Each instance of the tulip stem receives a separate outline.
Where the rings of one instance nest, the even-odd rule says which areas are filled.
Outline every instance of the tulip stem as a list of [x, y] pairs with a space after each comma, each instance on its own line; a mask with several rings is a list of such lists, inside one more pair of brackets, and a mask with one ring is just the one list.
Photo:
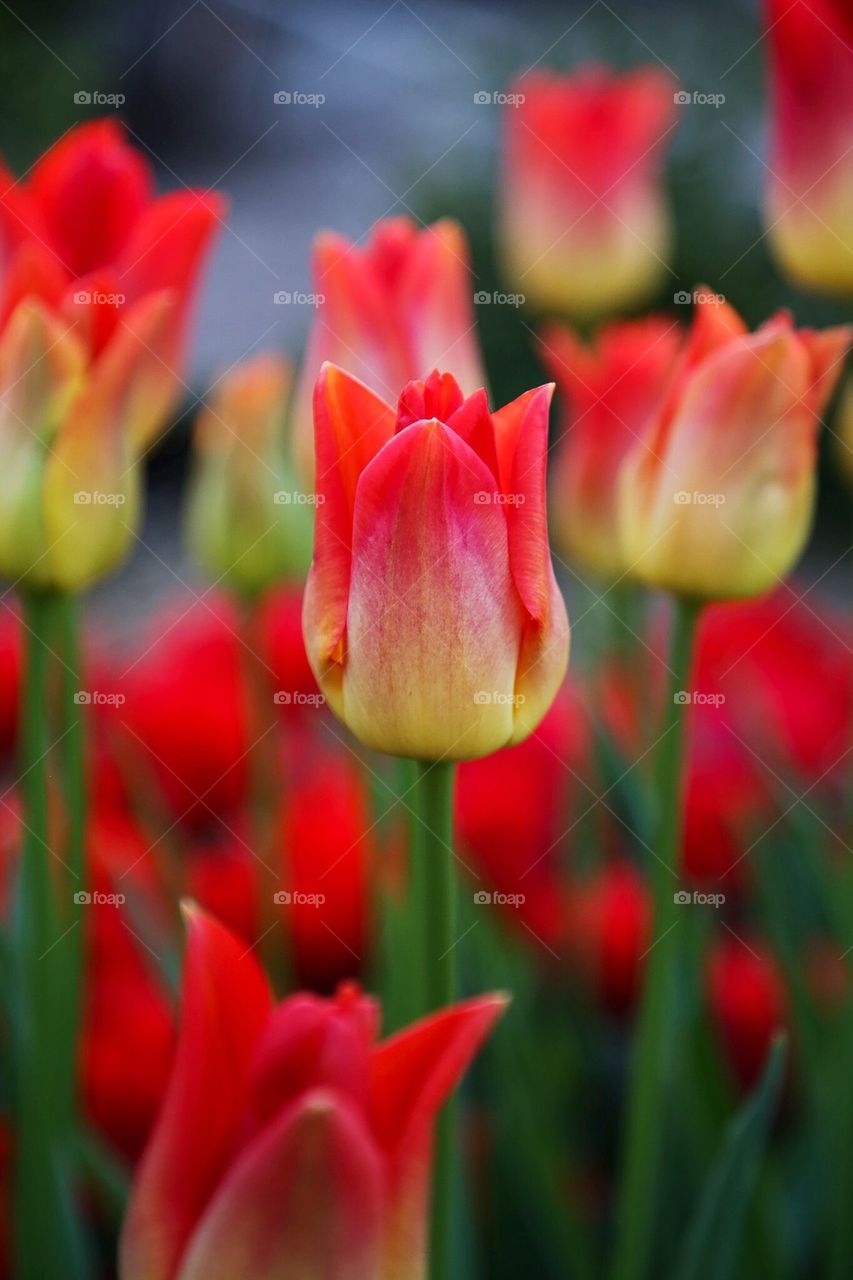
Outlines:
[[[412, 893], [420, 895], [421, 945], [415, 956], [415, 963], [423, 965], [421, 984], [423, 999], [421, 1015], [452, 1004], [456, 997], [456, 944], [458, 940], [456, 892], [453, 845], [453, 801], [454, 765], [442, 762], [418, 762], [415, 815], [412, 825]], [[454, 1136], [455, 1121], [453, 1104], [450, 1100], [438, 1117], [434, 1169], [430, 1268], [432, 1276], [446, 1280], [451, 1276], [452, 1224], [455, 1141]]]
[[652, 1273], [651, 1258], [657, 1219], [670, 1073], [677, 1058], [675, 997], [681, 939], [675, 895], [678, 888], [685, 726], [684, 707], [687, 701], [694, 636], [701, 606], [695, 602], [676, 599], [669, 668], [670, 680], [655, 762], [655, 787], [657, 800], [656, 841], [651, 866], [655, 926], [653, 943], [649, 950], [643, 994], [637, 1018], [624, 1132], [623, 1161], [616, 1210], [617, 1235], [612, 1280], [644, 1280]]
[[[17, 1164], [16, 1168], [17, 1274], [25, 1280], [74, 1270], [59, 1228], [67, 1216], [63, 1148], [69, 1136], [67, 1063], [57, 1021], [63, 1015], [65, 953], [61, 944], [66, 932], [75, 932], [60, 913], [52, 881], [50, 831], [48, 819], [48, 758], [50, 747], [48, 728], [48, 659], [56, 633], [60, 598], [50, 593], [26, 593], [22, 599], [27, 642], [21, 723], [21, 785], [24, 819], [15, 921], [15, 932], [19, 985], [15, 1008], [16, 1054]], [[46, 1221], [58, 1223], [56, 1232], [44, 1229]]]

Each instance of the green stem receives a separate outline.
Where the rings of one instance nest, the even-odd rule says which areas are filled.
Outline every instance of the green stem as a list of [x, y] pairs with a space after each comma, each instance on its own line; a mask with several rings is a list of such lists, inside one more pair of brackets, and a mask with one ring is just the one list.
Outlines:
[[58, 1007], [56, 942], [61, 932], [51, 878], [48, 815], [48, 658], [55, 629], [57, 597], [35, 593], [24, 596], [24, 620], [28, 632], [21, 726], [21, 783], [24, 823], [15, 925], [19, 978], [16, 1008], [16, 1052], [17, 1162], [15, 1171], [17, 1275], [25, 1280], [61, 1273], [56, 1234], [45, 1229], [45, 1222], [62, 1217], [58, 1176], [62, 1086], [55, 1068], [55, 1017]]
[[[453, 764], [418, 762], [415, 792], [415, 817], [412, 823], [412, 870], [411, 891], [414, 910], [422, 926], [412, 965], [420, 1007], [416, 1012], [422, 1014], [452, 1004], [456, 997], [457, 982], [455, 949], [458, 938], [456, 919], [456, 893], [453, 848], [453, 795], [454, 769]], [[433, 1276], [445, 1280], [451, 1275], [453, 1185], [455, 1159], [454, 1108], [451, 1100], [438, 1118], [434, 1170], [430, 1269]]]
[[681, 943], [675, 895], [678, 885], [681, 826], [685, 700], [678, 695], [688, 692], [692, 649], [700, 605], [677, 599], [671, 645], [669, 688], [655, 764], [655, 785], [657, 796], [657, 840], [651, 867], [655, 927], [654, 941], [649, 951], [643, 994], [638, 1016], [628, 1100], [621, 1177], [617, 1202], [617, 1235], [612, 1280], [642, 1280], [651, 1273], [650, 1262], [658, 1210], [664, 1131], [668, 1105], [669, 1074], [677, 1057], [675, 996]]

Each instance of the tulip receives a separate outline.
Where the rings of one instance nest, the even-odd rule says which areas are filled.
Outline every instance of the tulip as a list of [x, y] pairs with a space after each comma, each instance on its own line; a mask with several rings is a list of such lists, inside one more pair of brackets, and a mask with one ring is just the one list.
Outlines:
[[795, 330], [786, 314], [777, 315], [751, 334], [732, 308], [704, 292], [673, 383], [643, 438], [630, 451], [620, 473], [619, 514], [624, 554], [634, 574], [645, 583], [697, 601], [758, 595], [790, 571], [808, 538], [814, 505], [817, 440], [820, 414], [831, 393], [853, 330], [843, 326], [823, 331]]
[[299, 993], [275, 1007], [255, 955], [214, 919], [191, 907], [178, 1046], [172, 1076], [157, 1124], [134, 1183], [120, 1247], [120, 1280], [229, 1280], [240, 1275], [265, 1280], [284, 1274], [321, 1280], [422, 1280], [425, 1273], [429, 1170], [434, 1117], [502, 1010], [502, 997], [484, 996], [443, 1010], [377, 1044], [378, 1006], [349, 984], [331, 1000]]
[[671, 245], [671, 224], [660, 175], [664, 144], [675, 123], [674, 82], [665, 74], [647, 67], [622, 75], [603, 67], [589, 66], [570, 76], [537, 70], [514, 83], [504, 115], [505, 137], [501, 191], [500, 231], [506, 275], [535, 307], [585, 319], [640, 304], [655, 290], [666, 272]]
[[636, 1001], [652, 936], [652, 898], [640, 874], [630, 862], [621, 860], [611, 863], [574, 887], [569, 899], [567, 942], [577, 970], [594, 995], [608, 1008], [619, 1016], [630, 1012]]
[[849, 142], [853, 127], [853, 15], [848, 0], [766, 0], [765, 11], [771, 94], [771, 148], [766, 197], [769, 240], [782, 267], [799, 283], [825, 292], [849, 294], [853, 289], [853, 160]]
[[305, 592], [304, 628], [310, 664], [330, 706], [363, 743], [380, 751], [425, 760], [474, 758], [523, 739], [538, 725], [562, 681], [568, 658], [568, 621], [549, 558], [544, 497], [548, 410], [552, 387], [538, 387], [491, 415], [482, 389], [465, 400], [453, 377], [436, 373], [402, 391], [398, 413], [351, 375], [326, 364], [316, 387], [315, 408], [319, 498], [314, 559]]
[[408, 381], [425, 377], [435, 367], [453, 368], [464, 391], [471, 393], [486, 383], [475, 331], [473, 307], [473, 284], [466, 238], [461, 226], [447, 218], [421, 229], [408, 216], [379, 220], [363, 247], [334, 232], [318, 233], [313, 246], [313, 282], [319, 301], [303, 364], [294, 413], [294, 442], [300, 474], [308, 486], [314, 478], [313, 393], [322, 364], [327, 360], [348, 369], [381, 397], [393, 399]]
[[745, 942], [735, 938], [721, 938], [711, 953], [706, 977], [707, 993], [711, 1017], [731, 1068], [743, 1089], [753, 1088], [760, 1075], [775, 1034], [786, 1027], [788, 1002], [785, 986], [777, 961], [767, 949], [753, 938]]
[[4, 321], [23, 297], [34, 296], [72, 325], [92, 360], [105, 348], [144, 297], [167, 290], [173, 294], [176, 306], [154, 345], [161, 375], [156, 387], [149, 384], [138, 406], [140, 429], [149, 432], [162, 424], [179, 389], [183, 352], [197, 277], [217, 223], [221, 223], [227, 206], [217, 193], [188, 190], [156, 196], [152, 192], [153, 168], [145, 156], [127, 143], [121, 125], [109, 118], [73, 127], [44, 154], [20, 181], [0, 166], [0, 249], [5, 263], [0, 297], [0, 321]]
[[541, 332], [539, 354], [565, 400], [565, 411], [552, 474], [550, 510], [555, 542], [568, 560], [605, 579], [616, 580], [625, 570], [616, 517], [617, 477], [625, 456], [643, 434], [652, 413], [662, 397], [678, 352], [681, 334], [677, 324], [662, 317], [614, 323], [604, 328], [588, 347], [566, 326], [550, 325]]

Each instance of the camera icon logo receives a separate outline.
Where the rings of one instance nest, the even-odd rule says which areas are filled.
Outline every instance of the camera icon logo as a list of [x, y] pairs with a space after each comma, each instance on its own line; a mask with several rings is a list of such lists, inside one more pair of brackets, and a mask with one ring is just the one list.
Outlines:
[[492, 99], [491, 93], [487, 91], [478, 91], [474, 93], [473, 98], [474, 103], [478, 105], [483, 105], [490, 104]]
[[289, 905], [292, 901], [292, 894], [288, 891], [276, 891], [273, 896], [275, 904], [280, 905]]
[[89, 905], [92, 901], [92, 896], [90, 892], [81, 890], [74, 893], [73, 898], [74, 903], [78, 905]]
[[676, 91], [673, 95], [673, 100], [676, 105], [686, 105], [690, 103], [692, 99], [690, 91]]
[[674, 893], [673, 898], [674, 905], [687, 905], [691, 903], [691, 894], [687, 891], [681, 890]]
[[489, 291], [481, 290], [474, 293], [474, 301], [475, 305], [485, 305], [490, 304], [492, 300], [492, 296]]
[[73, 302], [78, 305], [90, 305], [92, 301], [92, 297], [90, 291], [78, 290], [73, 294]]
[[274, 705], [290, 705], [292, 702], [292, 695], [290, 691], [279, 690], [274, 693], [273, 699]]
[[474, 904], [479, 905], [489, 905], [492, 900], [492, 893], [482, 890], [474, 893], [473, 898]]
[[77, 691], [74, 695], [73, 700], [76, 705], [90, 705], [92, 701], [91, 693], [87, 691]]
[[681, 690], [676, 692], [673, 696], [673, 701], [675, 705], [689, 705], [692, 701], [692, 696], [690, 692]]
[[273, 95], [273, 100], [276, 105], [286, 105], [292, 103], [292, 94], [288, 91], [276, 91]]
[[74, 103], [78, 105], [87, 105], [92, 103], [92, 95], [90, 91], [79, 90], [74, 93], [73, 98]]
[[689, 505], [692, 500], [692, 496], [690, 492], [686, 491], [678, 491], [674, 493], [673, 498], [674, 503], [678, 505]]

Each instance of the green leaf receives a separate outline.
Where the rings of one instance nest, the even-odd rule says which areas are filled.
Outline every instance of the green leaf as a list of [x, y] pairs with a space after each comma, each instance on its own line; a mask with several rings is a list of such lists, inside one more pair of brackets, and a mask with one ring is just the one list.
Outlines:
[[787, 1037], [780, 1035], [775, 1039], [758, 1086], [730, 1123], [719, 1155], [708, 1176], [705, 1187], [687, 1232], [674, 1274], [677, 1280], [725, 1280], [735, 1274], [741, 1235], [748, 1203], [754, 1189], [783, 1084]]

